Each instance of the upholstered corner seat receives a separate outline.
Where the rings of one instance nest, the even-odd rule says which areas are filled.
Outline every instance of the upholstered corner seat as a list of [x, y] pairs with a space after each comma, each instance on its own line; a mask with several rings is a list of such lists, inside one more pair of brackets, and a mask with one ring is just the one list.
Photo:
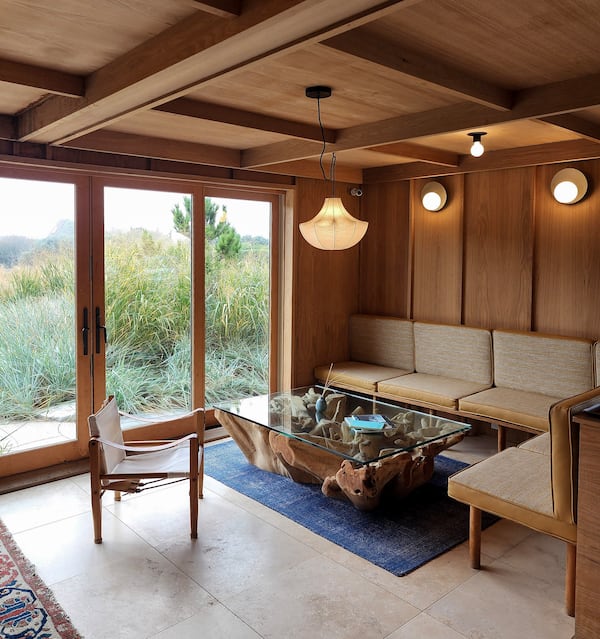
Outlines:
[[317, 366], [314, 372], [316, 379], [323, 383], [327, 382], [336, 387], [374, 394], [380, 381], [412, 373], [414, 369], [413, 323], [409, 320], [402, 320], [382, 316], [362, 315], [350, 316], [349, 335], [350, 361], [336, 362], [330, 372], [329, 365]]
[[378, 394], [383, 397], [393, 398], [400, 397], [418, 404], [433, 405], [454, 410], [458, 408], [459, 399], [486, 389], [492, 385], [492, 350], [491, 335], [489, 331], [472, 327], [444, 325], [421, 322], [414, 322], [415, 360], [415, 372], [404, 376], [383, 380], [377, 384]]
[[508, 448], [451, 476], [448, 482], [448, 495], [470, 506], [470, 529], [469, 542], [472, 567], [479, 568], [481, 540], [481, 511], [489, 512], [567, 542], [566, 605], [568, 614], [574, 615], [577, 497], [579, 439], [577, 426], [571, 421], [574, 414], [597, 402], [600, 397], [600, 388], [596, 388], [555, 403], [549, 411], [549, 432], [527, 441], [516, 448]]

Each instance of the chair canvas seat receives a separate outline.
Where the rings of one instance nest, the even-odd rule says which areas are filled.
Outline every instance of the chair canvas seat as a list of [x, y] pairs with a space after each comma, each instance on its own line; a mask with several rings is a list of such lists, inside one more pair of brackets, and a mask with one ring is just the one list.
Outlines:
[[[190, 462], [189, 442], [186, 442], [175, 448], [167, 450], [155, 452], [128, 455], [114, 467], [110, 474], [113, 475], [150, 475], [154, 477], [164, 475], [166, 478], [185, 477], [189, 476]], [[199, 461], [202, 453], [200, 451]]]

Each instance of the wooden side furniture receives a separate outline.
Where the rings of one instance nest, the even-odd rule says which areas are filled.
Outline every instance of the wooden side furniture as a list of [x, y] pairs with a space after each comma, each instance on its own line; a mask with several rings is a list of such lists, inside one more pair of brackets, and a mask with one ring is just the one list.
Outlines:
[[599, 605], [600, 599], [600, 418], [580, 412], [573, 420], [580, 425], [579, 442], [580, 451], [579, 460], [578, 519], [577, 526], [578, 530], [575, 623], [575, 639], [597, 639], [600, 635], [600, 612]]

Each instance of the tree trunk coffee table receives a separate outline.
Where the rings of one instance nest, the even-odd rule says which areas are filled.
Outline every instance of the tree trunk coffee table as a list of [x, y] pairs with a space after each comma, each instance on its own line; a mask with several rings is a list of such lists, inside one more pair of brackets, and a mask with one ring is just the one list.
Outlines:
[[[401, 497], [428, 481], [433, 474], [434, 458], [438, 453], [462, 440], [469, 429], [469, 425], [353, 394], [316, 386], [312, 386], [215, 404], [215, 416], [240, 448], [249, 462], [262, 469], [282, 475], [301, 483], [317, 483], [322, 485], [322, 492], [329, 497], [348, 498], [359, 510], [372, 510], [378, 506], [383, 496]], [[386, 417], [386, 423], [381, 429], [349, 427], [346, 417], [377, 414]]]

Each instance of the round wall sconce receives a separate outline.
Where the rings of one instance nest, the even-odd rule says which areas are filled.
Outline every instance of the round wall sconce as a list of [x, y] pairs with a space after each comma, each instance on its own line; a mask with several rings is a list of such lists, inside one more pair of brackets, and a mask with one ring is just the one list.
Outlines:
[[568, 204], [573, 204], [580, 201], [586, 194], [588, 186], [587, 178], [580, 170], [572, 168], [566, 168], [557, 172], [551, 180], [551, 190], [554, 197], [559, 203]]
[[423, 207], [428, 211], [437, 212], [444, 208], [447, 201], [447, 192], [444, 186], [438, 182], [427, 182], [424, 186], [421, 192], [421, 199]]

